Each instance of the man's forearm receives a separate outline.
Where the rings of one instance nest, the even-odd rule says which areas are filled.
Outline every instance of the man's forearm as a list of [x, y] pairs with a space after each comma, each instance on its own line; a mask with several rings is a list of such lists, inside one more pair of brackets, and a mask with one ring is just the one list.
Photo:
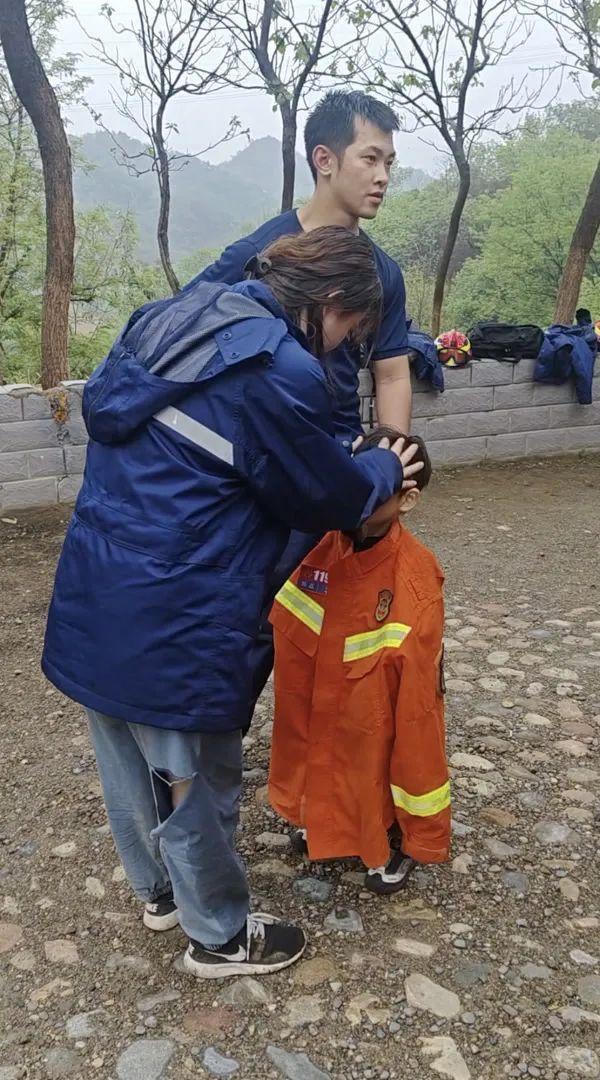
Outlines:
[[409, 433], [411, 420], [412, 391], [408, 356], [401, 356], [375, 362], [375, 385], [378, 423], [392, 426], [405, 433]]

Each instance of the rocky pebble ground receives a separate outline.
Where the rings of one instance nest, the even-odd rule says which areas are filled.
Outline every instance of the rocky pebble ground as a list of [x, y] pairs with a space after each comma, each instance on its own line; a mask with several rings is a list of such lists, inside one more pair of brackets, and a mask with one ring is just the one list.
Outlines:
[[454, 841], [450, 864], [418, 870], [406, 892], [385, 901], [365, 892], [358, 862], [309, 865], [292, 856], [286, 828], [267, 806], [265, 789], [272, 719], [271, 693], [266, 692], [245, 745], [245, 783], [239, 848], [247, 859], [255, 906], [300, 920], [311, 936], [306, 958], [293, 969], [267, 979], [242, 978], [221, 983], [192, 983], [180, 967], [185, 940], [179, 930], [155, 936], [142, 928], [139, 906], [131, 897], [107, 829], [90, 746], [80, 711], [45, 683], [38, 669], [44, 611], [65, 520], [56, 512], [0, 523], [3, 605], [0, 613], [2, 818], [0, 832], [0, 1080], [72, 1077], [147, 1080], [223, 1077], [300, 1080], [501, 1080], [505, 1077], [600, 1078], [600, 594], [598, 460], [541, 464], [517, 473], [508, 468], [443, 474], [416, 523], [417, 532], [433, 546], [448, 570], [446, 631], [448, 748], [453, 787]]

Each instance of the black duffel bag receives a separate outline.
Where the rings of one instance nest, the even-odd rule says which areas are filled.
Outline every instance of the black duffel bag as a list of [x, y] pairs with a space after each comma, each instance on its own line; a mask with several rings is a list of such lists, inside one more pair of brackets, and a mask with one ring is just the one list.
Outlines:
[[544, 333], [539, 326], [479, 321], [468, 332], [473, 356], [479, 359], [488, 358], [516, 363], [523, 358], [537, 358], [544, 340]]

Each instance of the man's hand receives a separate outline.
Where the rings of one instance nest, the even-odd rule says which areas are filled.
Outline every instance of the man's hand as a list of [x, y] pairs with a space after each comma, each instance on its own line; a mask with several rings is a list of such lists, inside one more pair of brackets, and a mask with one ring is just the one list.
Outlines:
[[415, 474], [422, 470], [424, 466], [424, 462], [420, 462], [413, 464], [409, 464], [418, 452], [419, 448], [417, 444], [413, 443], [404, 450], [405, 442], [405, 438], [400, 438], [391, 445], [389, 439], [384, 438], [378, 443], [379, 448], [388, 449], [398, 457], [402, 465], [404, 480], [402, 486], [402, 492], [416, 486], [416, 481], [410, 478]]

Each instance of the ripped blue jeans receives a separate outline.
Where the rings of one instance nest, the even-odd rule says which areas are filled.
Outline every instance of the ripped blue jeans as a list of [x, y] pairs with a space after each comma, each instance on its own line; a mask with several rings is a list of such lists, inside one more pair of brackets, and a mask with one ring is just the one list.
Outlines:
[[[181, 925], [188, 937], [207, 945], [225, 944], [242, 928], [249, 910], [249, 891], [244, 865], [234, 846], [238, 822], [242, 775], [242, 738], [240, 730], [222, 735], [174, 731], [121, 721], [86, 708], [110, 828], [128, 880], [137, 898], [150, 902], [172, 891], [179, 911]], [[171, 784], [183, 780], [190, 781], [184, 798], [174, 809], [171, 797]]]

